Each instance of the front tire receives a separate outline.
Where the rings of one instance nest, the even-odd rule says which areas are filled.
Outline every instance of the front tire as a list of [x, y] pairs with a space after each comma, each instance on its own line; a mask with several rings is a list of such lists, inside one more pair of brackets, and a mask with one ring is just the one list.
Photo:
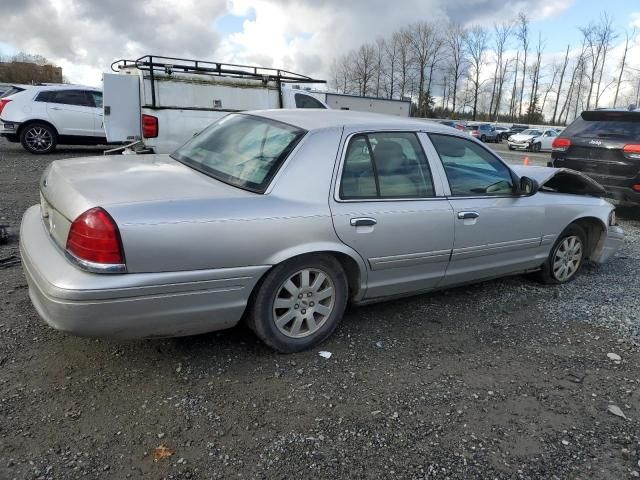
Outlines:
[[481, 142], [485, 143], [486, 141], [486, 136], [484, 135], [483, 134], [480, 138]]
[[344, 271], [339, 262], [331, 256], [317, 255], [307, 255], [282, 263], [271, 270], [260, 285], [252, 303], [247, 319], [248, 325], [265, 344], [281, 353], [293, 353], [314, 347], [330, 336], [341, 321], [346, 306], [348, 295], [348, 282]]
[[586, 235], [583, 229], [577, 225], [573, 224], [567, 227], [560, 235], [550, 252], [549, 256], [536, 276], [539, 281], [548, 284], [556, 284], [567, 283], [574, 280], [578, 275], [583, 265], [586, 254]]
[[540, 152], [541, 150], [541, 144], [539, 143], [534, 143], [532, 146], [532, 152]]
[[56, 130], [48, 124], [38, 122], [34, 122], [24, 127], [20, 133], [20, 142], [25, 150], [33, 154], [47, 154], [55, 150], [58, 136]]

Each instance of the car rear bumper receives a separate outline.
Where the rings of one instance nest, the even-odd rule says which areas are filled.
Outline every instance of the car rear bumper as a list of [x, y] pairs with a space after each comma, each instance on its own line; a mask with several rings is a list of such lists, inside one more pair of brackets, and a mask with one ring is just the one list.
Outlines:
[[620, 248], [624, 240], [624, 233], [621, 227], [615, 226], [610, 226], [608, 230], [606, 239], [600, 250], [592, 260], [598, 263], [604, 263], [610, 259]]
[[81, 336], [104, 337], [125, 339], [192, 335], [232, 327], [241, 319], [251, 292], [261, 275], [268, 270], [268, 266], [245, 267], [209, 270], [152, 273], [94, 274], [79, 270], [68, 261], [49, 235], [41, 219], [39, 206], [32, 206], [24, 215], [21, 227], [20, 248], [31, 300], [41, 318], [53, 328]]
[[17, 137], [17, 134], [20, 123], [16, 122], [11, 122], [0, 119], [0, 136], [9, 137]]

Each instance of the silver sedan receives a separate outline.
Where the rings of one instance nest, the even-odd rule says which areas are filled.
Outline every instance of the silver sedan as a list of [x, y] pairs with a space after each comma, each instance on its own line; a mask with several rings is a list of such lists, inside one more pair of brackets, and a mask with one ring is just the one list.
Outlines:
[[512, 168], [475, 139], [444, 126], [391, 117], [342, 111], [279, 110], [231, 114], [212, 125], [173, 154], [84, 158], [53, 162], [43, 175], [40, 187], [41, 202], [25, 212], [21, 228], [21, 251], [31, 299], [40, 316], [54, 328], [80, 335], [125, 338], [181, 336], [228, 328], [244, 320], [266, 344], [282, 353], [307, 349], [328, 338], [340, 321], [347, 304], [362, 304], [515, 274], [531, 273], [544, 283], [564, 283], [574, 279], [585, 261], [605, 262], [624, 241], [611, 204], [601, 198], [604, 192], [598, 184], [577, 172], [539, 167]]

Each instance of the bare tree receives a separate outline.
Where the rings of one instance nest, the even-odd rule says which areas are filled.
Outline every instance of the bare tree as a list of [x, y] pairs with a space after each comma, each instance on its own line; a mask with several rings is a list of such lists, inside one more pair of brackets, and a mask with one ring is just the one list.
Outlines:
[[372, 85], [375, 76], [376, 68], [376, 54], [375, 47], [370, 44], [363, 44], [355, 52], [354, 65], [353, 63], [354, 73], [354, 79], [358, 87], [358, 94], [365, 97], [371, 93]]
[[560, 75], [559, 84], [556, 96], [555, 106], [553, 111], [553, 115], [551, 120], [551, 124], [555, 124], [558, 107], [562, 90], [562, 86], [565, 73], [569, 58], [570, 43], [568, 44], [563, 64]]
[[602, 72], [606, 58], [606, 54], [614, 35], [612, 20], [606, 13], [602, 14], [598, 23], [591, 22], [587, 27], [580, 27], [589, 55], [588, 57], [589, 65], [586, 69], [589, 81], [589, 87], [586, 104], [586, 109], [590, 109], [591, 99], [594, 93], [594, 86], [596, 89], [596, 108], [597, 106], [597, 99], [599, 91]]
[[[494, 24], [494, 45], [496, 58], [491, 98], [489, 108], [489, 113], [491, 114], [495, 102], [497, 107], [496, 97], [499, 89], [501, 90], [504, 79], [501, 73], [503, 72], [504, 64], [504, 50], [512, 32], [513, 26], [513, 22], [504, 22], [500, 25]], [[496, 108], [496, 116], [497, 117], [498, 108]]]
[[544, 43], [540, 34], [539, 33], [538, 43], [536, 49], [536, 55], [534, 64], [531, 67], [531, 83], [532, 81], [528, 112], [528, 121], [531, 122], [532, 118], [538, 107], [538, 97], [539, 79], [540, 75], [542, 54], [544, 49]]
[[408, 89], [407, 88], [411, 79], [411, 50], [409, 40], [409, 32], [405, 30], [396, 33], [398, 40], [398, 47], [399, 79], [398, 79], [400, 90], [400, 98], [403, 99], [406, 95]]
[[526, 75], [527, 67], [527, 59], [529, 44], [529, 18], [522, 12], [520, 12], [517, 20], [518, 24], [517, 31], [517, 36], [520, 41], [523, 54], [523, 59], [522, 80], [520, 90], [520, 94], [518, 112], [518, 116], [521, 117], [522, 113], [523, 98]]
[[484, 65], [488, 40], [488, 34], [487, 30], [479, 26], [475, 26], [470, 29], [468, 34], [465, 39], [466, 49], [469, 55], [471, 68], [470, 77], [473, 90], [473, 110], [472, 119], [476, 121], [478, 98], [479, 92], [481, 85], [480, 78], [483, 65]]
[[516, 54], [515, 64], [514, 79], [513, 83], [511, 99], [510, 104], [509, 114], [513, 122], [516, 120], [517, 98], [517, 81], [518, 77], [519, 57], [519, 50]]
[[395, 87], [396, 65], [398, 63], [400, 38], [400, 34], [396, 31], [387, 42], [385, 42], [384, 48], [385, 59], [387, 63], [387, 68], [385, 69], [383, 74], [385, 78], [385, 90], [388, 98], [390, 99], [394, 98]]
[[376, 38], [375, 47], [375, 67], [376, 83], [375, 96], [380, 98], [381, 82], [383, 76], [383, 72], [385, 68], [384, 61], [385, 59], [386, 41], [383, 37]]
[[465, 72], [465, 68], [467, 61], [467, 57], [465, 49], [466, 39], [468, 32], [459, 24], [453, 23], [448, 26], [445, 39], [449, 61], [449, 76], [451, 84], [452, 110], [454, 116], [456, 111], [456, 101], [458, 93], [458, 85]]
[[438, 50], [438, 32], [434, 24], [426, 22], [418, 22], [409, 26], [409, 42], [413, 56], [413, 62], [418, 75], [418, 116], [424, 116], [426, 109], [425, 99], [428, 94], [425, 90], [425, 80], [426, 72]]
[[620, 66], [620, 70], [617, 82], [613, 103], [614, 108], [617, 104], [618, 97], [619, 95], [620, 87], [624, 73], [629, 43], [629, 39], [635, 37], [635, 27], [630, 36], [628, 32], [624, 33], [626, 35], [624, 51]]

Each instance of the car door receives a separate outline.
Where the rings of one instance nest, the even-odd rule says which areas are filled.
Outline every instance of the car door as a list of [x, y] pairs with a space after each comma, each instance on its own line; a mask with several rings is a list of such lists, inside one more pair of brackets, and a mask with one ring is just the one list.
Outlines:
[[61, 135], [80, 136], [95, 136], [95, 114], [96, 108], [91, 97], [86, 90], [74, 89], [64, 90], [55, 90], [51, 92], [47, 106], [47, 113], [51, 121]]
[[452, 208], [444, 195], [442, 179], [433, 175], [420, 140], [422, 134], [414, 132], [380, 132], [347, 132], [333, 196], [330, 203], [334, 227], [340, 239], [359, 253], [368, 266], [367, 291], [364, 298], [381, 297], [435, 288], [443, 279], [449, 260], [453, 243], [454, 226]]
[[92, 90], [87, 92], [93, 104], [93, 117], [94, 121], [93, 126], [93, 136], [98, 137], [105, 137], [105, 133], [103, 119], [103, 94], [99, 91], [94, 91]]
[[476, 142], [461, 137], [441, 134], [429, 134], [429, 138], [441, 162], [441, 166], [448, 181], [450, 203], [453, 209], [455, 238], [451, 260], [442, 285], [452, 285], [494, 277], [539, 266], [547, 256], [541, 245], [545, 210], [538, 197], [520, 195], [515, 185], [519, 180], [503, 162], [486, 148]]
[[557, 136], [557, 132], [554, 130], [546, 130], [540, 138], [541, 148], [541, 150], [551, 150], [553, 141]]

